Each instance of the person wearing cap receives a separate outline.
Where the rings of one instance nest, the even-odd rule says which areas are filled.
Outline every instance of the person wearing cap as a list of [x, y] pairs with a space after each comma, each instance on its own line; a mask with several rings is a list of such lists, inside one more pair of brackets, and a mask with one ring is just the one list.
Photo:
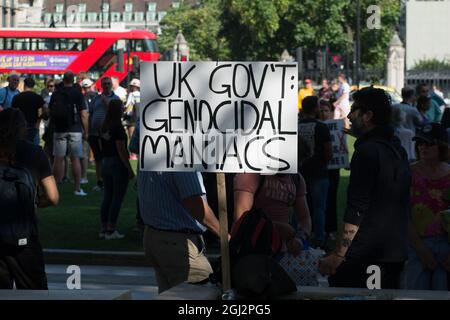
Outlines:
[[448, 277], [450, 270], [450, 251], [449, 222], [445, 220], [443, 212], [450, 208], [450, 172], [448, 138], [445, 130], [439, 123], [432, 123], [424, 126], [417, 131], [414, 137], [418, 162], [412, 165], [411, 206], [411, 217], [409, 227], [409, 250], [408, 259], [405, 270], [405, 284], [407, 289], [418, 290], [449, 290]]
[[[139, 116], [140, 92], [140, 79], [132, 79], [129, 86], [129, 92], [126, 104], [125, 105], [125, 109], [123, 119], [123, 124], [127, 130], [128, 135], [131, 139], [135, 128], [136, 122]], [[131, 160], [137, 160], [136, 154], [131, 154], [130, 157]]]
[[88, 79], [84, 79], [81, 83], [81, 87], [84, 98], [85, 97], [87, 105], [89, 105], [95, 97], [99, 94], [94, 84], [95, 84], [91, 79], [87, 78]]
[[313, 96], [315, 94], [314, 90], [312, 86], [312, 83], [310, 79], [305, 79], [304, 84], [305, 82], [305, 87], [299, 90], [298, 97], [298, 110], [300, 111], [302, 107], [302, 103], [303, 99], [309, 96]]
[[[89, 106], [92, 101], [95, 97], [99, 95], [98, 91], [97, 91], [93, 81], [89, 78], [85, 78], [80, 81], [81, 91], [86, 101], [86, 105]], [[90, 149], [88, 141], [84, 140], [83, 143], [83, 156], [84, 157], [80, 158], [81, 164], [81, 184], [88, 184], [88, 178], [87, 174], [88, 168], [89, 163]]]
[[12, 99], [21, 92], [17, 89], [20, 81], [20, 76], [16, 73], [12, 73], [7, 77], [8, 85], [5, 87], [0, 89], [0, 112], [12, 106]]
[[391, 109], [390, 100], [385, 90], [369, 87], [355, 92], [352, 109], [348, 117], [352, 124], [351, 131], [358, 139], [355, 143], [355, 149], [351, 162], [351, 171], [341, 236], [333, 253], [322, 260], [319, 266], [320, 273], [329, 275], [328, 282], [331, 287], [343, 287], [366, 288], [372, 274], [367, 273], [368, 267], [375, 265], [380, 269], [380, 289], [398, 289], [405, 262], [407, 258], [408, 224], [410, 213], [410, 192], [411, 174], [407, 155], [390, 125]]

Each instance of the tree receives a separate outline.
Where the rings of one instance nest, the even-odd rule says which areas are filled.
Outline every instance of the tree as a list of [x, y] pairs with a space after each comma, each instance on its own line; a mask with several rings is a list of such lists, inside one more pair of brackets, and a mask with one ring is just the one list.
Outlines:
[[229, 47], [225, 38], [218, 33], [222, 30], [222, 25], [220, 19], [220, 13], [218, 4], [218, 0], [208, 0], [197, 6], [182, 3], [179, 8], [174, 8], [170, 10], [161, 22], [162, 33], [158, 40], [161, 51], [164, 52], [172, 49], [175, 38], [179, 30], [182, 31], [190, 47], [190, 60], [229, 60]]
[[[204, 0], [200, 5], [192, 6], [184, 4], [178, 9], [172, 9], [162, 21], [163, 34], [160, 38], [160, 45], [164, 51], [171, 48], [178, 29], [182, 29], [186, 39], [190, 44], [192, 60], [271, 60], [277, 60], [284, 48], [293, 53], [298, 46], [314, 50], [328, 48], [333, 52], [352, 56], [354, 52], [354, 40], [348, 34], [355, 34], [356, 26], [356, 1], [352, 0], [251, 0]], [[400, 0], [361, 0], [361, 59], [363, 67], [384, 69], [387, 57], [387, 47], [400, 18]], [[369, 17], [366, 8], [374, 4], [381, 8], [381, 26], [379, 30], [367, 28], [366, 21]]]
[[283, 49], [282, 40], [275, 38], [279, 31], [282, 18], [286, 13], [292, 0], [281, 0], [277, 1], [265, 0], [255, 0], [251, 1], [241, 0], [223, 0], [221, 4], [223, 27], [222, 34], [227, 38], [230, 46], [232, 60], [277, 60]]
[[[361, 4], [361, 61], [363, 68], [367, 68], [384, 69], [386, 65], [388, 45], [395, 31], [398, 26], [401, 14], [401, 1], [397, 0], [360, 0]], [[369, 29], [366, 23], [370, 16], [367, 12], [367, 8], [372, 5], [380, 7], [381, 19], [380, 29]], [[345, 11], [346, 15], [345, 20], [351, 30], [355, 33], [356, 27], [356, 1], [350, 1]]]
[[450, 71], [450, 60], [427, 59], [417, 61], [411, 70], [414, 71]]

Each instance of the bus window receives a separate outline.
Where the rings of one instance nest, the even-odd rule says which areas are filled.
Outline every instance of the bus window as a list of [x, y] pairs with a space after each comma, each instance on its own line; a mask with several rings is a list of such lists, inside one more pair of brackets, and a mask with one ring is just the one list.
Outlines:
[[81, 46], [81, 40], [79, 39], [59, 39], [58, 44], [59, 42], [59, 47], [56, 48], [60, 51], [79, 51], [82, 49]]
[[126, 52], [128, 48], [127, 47], [127, 41], [125, 40], [117, 40], [112, 47], [112, 51], [115, 52], [116, 52], [121, 49], [125, 51], [123, 52]]
[[50, 38], [46, 39], [45, 40], [45, 50], [49, 50], [51, 51], [56, 50], [57, 46], [58, 39]]
[[144, 44], [143, 40], [131, 40], [131, 51], [134, 52], [144, 52], [145, 50]]
[[144, 41], [145, 49], [146, 52], [158, 52], [158, 49], [157, 44], [155, 40], [146, 39], [142, 41]]
[[131, 40], [131, 51], [134, 52], [157, 52], [156, 42], [152, 40], [146, 39], [142, 39], [137, 40]]
[[47, 45], [48, 40], [51, 40], [49, 39], [44, 39], [36, 38], [32, 38], [31, 41], [31, 50], [35, 51], [39, 51], [48, 50]]
[[29, 39], [21, 38], [16, 38], [14, 42], [14, 50], [29, 50], [30, 43]]

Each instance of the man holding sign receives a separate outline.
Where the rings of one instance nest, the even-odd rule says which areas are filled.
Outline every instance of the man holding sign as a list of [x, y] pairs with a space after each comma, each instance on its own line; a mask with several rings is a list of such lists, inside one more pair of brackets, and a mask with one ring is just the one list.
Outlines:
[[212, 271], [211, 265], [204, 254], [205, 249], [202, 234], [206, 230], [205, 226], [216, 235], [219, 236], [219, 223], [213, 212], [207, 203], [201, 175], [193, 172], [174, 173], [140, 172], [138, 179], [138, 185], [141, 216], [145, 224], [144, 239], [145, 254], [155, 271], [160, 293], [183, 282], [198, 283], [208, 279]]

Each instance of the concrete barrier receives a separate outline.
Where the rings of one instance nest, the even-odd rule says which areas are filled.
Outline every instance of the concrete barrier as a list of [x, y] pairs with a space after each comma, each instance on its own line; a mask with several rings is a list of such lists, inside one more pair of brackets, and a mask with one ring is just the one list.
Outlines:
[[[407, 290], [374, 290], [354, 288], [306, 287], [297, 287], [297, 292], [289, 295], [279, 297], [280, 300], [371, 300], [450, 300], [450, 292], [446, 291], [429, 291]], [[220, 289], [213, 287], [192, 285], [183, 283], [159, 295], [156, 299], [159, 300], [215, 300], [220, 299], [221, 293]]]
[[123, 290], [0, 290], [0, 300], [131, 300], [131, 292]]
[[193, 285], [191, 284], [183, 283], [170, 289], [162, 293], [155, 298], [155, 300], [218, 300], [221, 294], [221, 290], [215, 286], [205, 285]]

